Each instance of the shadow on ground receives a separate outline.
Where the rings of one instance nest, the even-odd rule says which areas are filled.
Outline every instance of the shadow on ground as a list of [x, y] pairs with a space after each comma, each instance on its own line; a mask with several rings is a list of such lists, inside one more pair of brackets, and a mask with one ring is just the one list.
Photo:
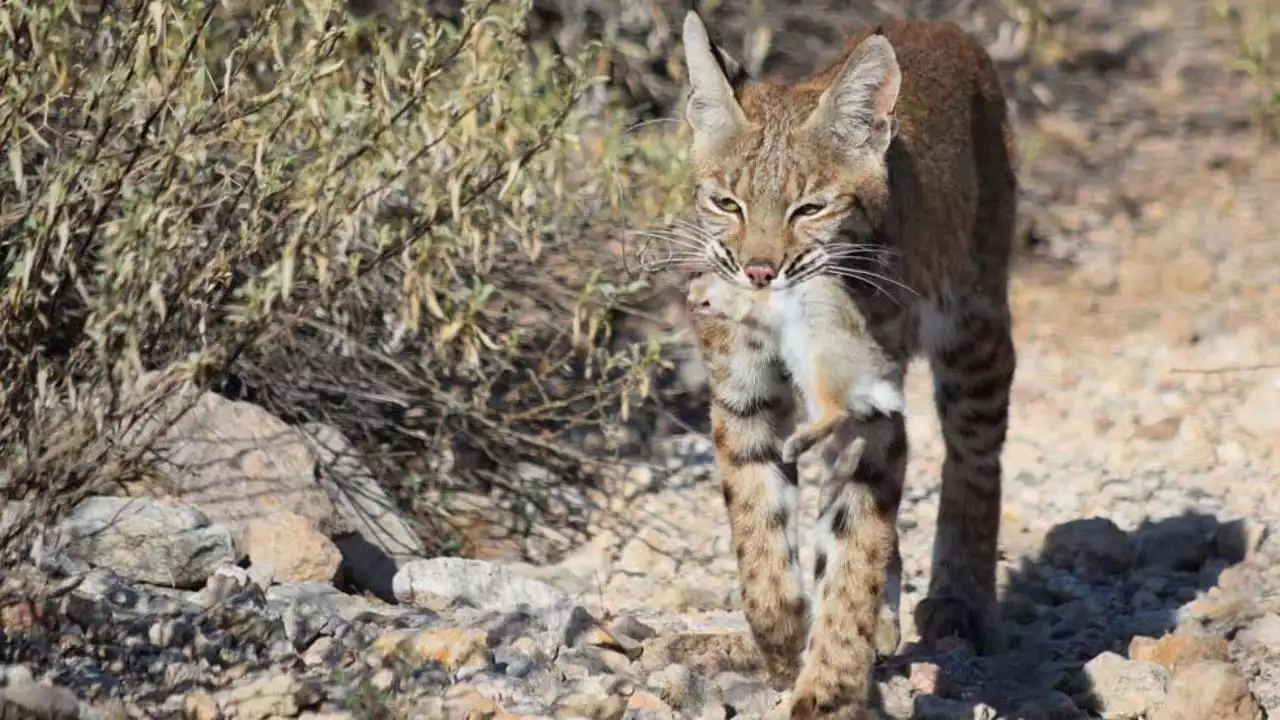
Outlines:
[[1171, 632], [1194, 632], [1208, 620], [1197, 612], [1196, 601], [1216, 586], [1224, 570], [1243, 561], [1251, 541], [1243, 521], [1221, 521], [1209, 514], [1189, 513], [1152, 522], [1126, 533], [1108, 519], [1098, 517], [1075, 519], [1056, 526], [1047, 534], [1039, 553], [1026, 558], [1005, 576], [1001, 606], [1007, 650], [1000, 654], [977, 658], [965, 643], [945, 643], [933, 650], [910, 644], [882, 669], [889, 682], [920, 684], [920, 677], [911, 680], [913, 662], [937, 664], [937, 687], [912, 699], [911, 717], [937, 717], [942, 710], [956, 711], [984, 704], [996, 709], [1002, 717], [1033, 718], [1083, 717], [1079, 711], [1097, 712], [1102, 703], [1092, 677], [1082, 669], [1091, 659], [1110, 651], [1127, 658], [1134, 637], [1160, 637]]

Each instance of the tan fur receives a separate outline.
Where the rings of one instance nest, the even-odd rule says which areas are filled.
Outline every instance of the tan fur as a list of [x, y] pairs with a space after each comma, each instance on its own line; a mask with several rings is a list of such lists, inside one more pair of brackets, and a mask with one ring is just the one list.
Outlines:
[[[1013, 139], [998, 78], [984, 49], [950, 22], [901, 20], [851, 37], [848, 55], [810, 78], [791, 86], [749, 82], [729, 56], [711, 43], [699, 17], [690, 12], [683, 31], [691, 83], [684, 117], [693, 129], [691, 152], [699, 228], [689, 238], [703, 245], [709, 270], [734, 287], [774, 292], [839, 278], [889, 364], [899, 392], [909, 358], [923, 353], [930, 361], [946, 449], [930, 588], [915, 617], [925, 643], [955, 634], [985, 652], [1000, 647], [995, 571], [1001, 480], [1000, 457], [1007, 427], [1008, 398], [1016, 364], [1007, 299], [1008, 265], [1016, 208]], [[902, 414], [880, 414], [860, 422], [841, 422], [823, 447], [824, 475], [817, 533], [815, 606], [811, 614], [798, 575], [795, 466], [783, 460], [778, 430], [790, 421], [789, 378], [776, 335], [745, 321], [701, 313], [694, 318], [711, 385], [713, 438], [741, 576], [744, 610], [759, 645], [776, 677], [794, 683], [791, 717], [869, 718], [870, 673], [875, 656], [896, 646], [896, 606], [900, 569], [895, 523], [905, 473], [907, 438]], [[856, 460], [843, 450], [860, 441]]]
[[809, 420], [795, 429], [782, 445], [783, 462], [794, 462], [803, 452], [828, 438], [845, 421], [875, 413], [903, 412], [905, 400], [890, 376], [893, 369], [868, 333], [865, 320], [837, 278], [818, 277], [797, 286], [778, 291], [745, 289], [711, 273], [696, 278], [689, 285], [688, 302], [693, 313], [723, 317], [737, 323], [752, 323], [772, 333], [780, 348], [784, 366], [807, 401]]

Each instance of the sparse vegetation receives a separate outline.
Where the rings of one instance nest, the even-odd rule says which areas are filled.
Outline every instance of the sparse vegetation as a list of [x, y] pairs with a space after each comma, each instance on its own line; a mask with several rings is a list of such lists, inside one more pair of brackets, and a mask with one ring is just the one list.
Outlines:
[[1213, 9], [1219, 19], [1230, 23], [1235, 34], [1238, 52], [1236, 66], [1248, 74], [1256, 87], [1259, 124], [1273, 141], [1280, 139], [1280, 54], [1276, 54], [1280, 46], [1280, 18], [1271, 4], [1265, 3], [1252, 4], [1244, 11], [1234, 8], [1228, 0], [1214, 0]]
[[[148, 472], [147, 439], [136, 435], [140, 420], [185, 382], [248, 394], [284, 419], [331, 422], [357, 443], [409, 506], [423, 485], [402, 482], [408, 458], [437, 458], [423, 483], [503, 489], [538, 513], [549, 508], [547, 487], [526, 492], [508, 470], [521, 459], [538, 464], [559, 481], [589, 480], [618, 436], [619, 421], [646, 391], [658, 346], [617, 341], [611, 324], [648, 286], [627, 276], [608, 234], [626, 208], [636, 222], [666, 203], [679, 179], [679, 154], [646, 146], [593, 72], [596, 47], [565, 57], [525, 39], [529, 0], [467, 1], [457, 24], [429, 15], [424, 2], [380, 3], [381, 13], [355, 18], [340, 0], [82, 3], [69, 0], [19, 0], [0, 7], [0, 304], [0, 465], [6, 498], [34, 501], [38, 518], [58, 511], [96, 487]], [[431, 543], [448, 543], [447, 517], [421, 506]], [[596, 455], [561, 440], [591, 433], [603, 438]], [[142, 393], [136, 379], [149, 370], [166, 379]]]

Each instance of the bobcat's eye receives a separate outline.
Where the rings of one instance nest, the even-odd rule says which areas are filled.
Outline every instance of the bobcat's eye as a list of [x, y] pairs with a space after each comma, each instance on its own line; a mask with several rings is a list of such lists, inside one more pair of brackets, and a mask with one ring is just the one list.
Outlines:
[[730, 214], [741, 214], [741, 206], [734, 200], [725, 196], [713, 195], [710, 200], [716, 208], [723, 212]]
[[827, 204], [823, 202], [808, 202], [794, 208], [791, 213], [791, 219], [794, 220], [798, 218], [809, 217], [816, 215], [826, 209]]

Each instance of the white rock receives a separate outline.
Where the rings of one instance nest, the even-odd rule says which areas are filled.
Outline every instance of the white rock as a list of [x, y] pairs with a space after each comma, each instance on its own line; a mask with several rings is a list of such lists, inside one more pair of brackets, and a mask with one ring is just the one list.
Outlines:
[[153, 584], [183, 588], [199, 588], [221, 564], [235, 562], [236, 554], [230, 532], [224, 527], [212, 523], [198, 508], [189, 505], [169, 504], [150, 499], [95, 496], [84, 499], [50, 534], [54, 552], [91, 565], [109, 568], [125, 578]]
[[549, 629], [555, 631], [563, 628], [576, 604], [571, 597], [559, 589], [502, 565], [484, 561], [459, 558], [433, 558], [413, 561], [405, 564], [393, 578], [394, 597], [402, 603], [441, 610], [458, 601], [486, 610], [509, 611], [525, 605], [530, 612], [542, 616]]

